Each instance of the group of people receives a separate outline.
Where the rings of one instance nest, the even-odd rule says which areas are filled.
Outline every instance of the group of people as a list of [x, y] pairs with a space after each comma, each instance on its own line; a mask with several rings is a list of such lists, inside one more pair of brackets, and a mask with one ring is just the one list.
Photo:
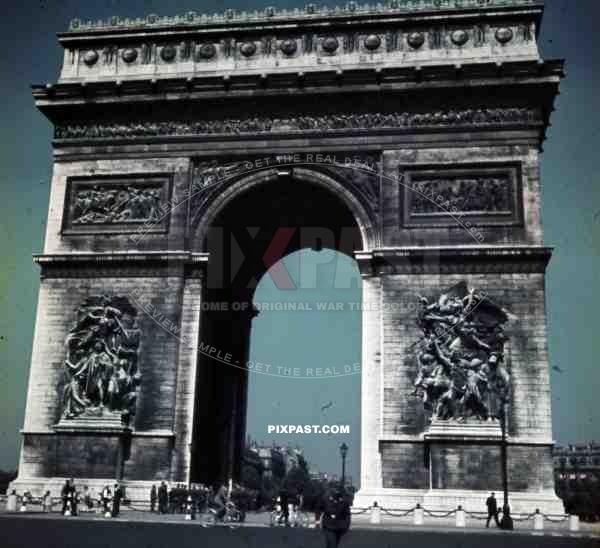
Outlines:
[[[75, 486], [74, 479], [67, 480], [61, 489], [62, 508], [61, 513], [66, 516], [74, 516], [78, 515], [78, 509], [81, 502], [90, 512], [94, 509], [94, 502], [98, 503], [98, 508], [101, 508], [105, 515], [113, 517], [119, 517], [121, 503], [124, 497], [124, 491], [117, 481], [114, 485], [113, 490], [109, 485], [105, 485], [98, 495], [98, 496], [95, 502], [93, 498], [87, 486], [84, 487], [83, 493], [79, 493]], [[50, 495], [49, 490], [45, 496]]]
[[[188, 488], [185, 484], [177, 484], [171, 487], [167, 486], [166, 482], [161, 482], [159, 486], [153, 485], [150, 492], [150, 510], [161, 514], [190, 512], [194, 515], [212, 509], [216, 522], [223, 521], [227, 513], [227, 509], [232, 506], [231, 495], [225, 483], [214, 488], [203, 485], [192, 485]], [[336, 547], [350, 526], [350, 496], [342, 489], [333, 489], [325, 496], [318, 507], [316, 514], [316, 524], [322, 529], [327, 548]], [[290, 511], [297, 515], [303, 511], [303, 493], [293, 494], [282, 488], [273, 503], [275, 510], [275, 524], [289, 526], [291, 521]], [[243, 515], [245, 509], [236, 507], [237, 511]]]
[[189, 503], [191, 502], [194, 512], [202, 512], [207, 509], [209, 502], [214, 496], [213, 489], [202, 484], [193, 484], [188, 487], [184, 484], [177, 484], [172, 487], [167, 486], [166, 482], [163, 481], [159, 486], [152, 485], [150, 493], [150, 511], [162, 514], [173, 513], [184, 513]]

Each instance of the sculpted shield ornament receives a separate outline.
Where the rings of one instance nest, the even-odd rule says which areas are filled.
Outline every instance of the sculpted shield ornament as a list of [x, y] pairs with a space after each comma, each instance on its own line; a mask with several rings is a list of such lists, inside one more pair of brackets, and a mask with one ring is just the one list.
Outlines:
[[128, 63], [132, 63], [136, 60], [138, 56], [138, 52], [137, 49], [132, 48], [128, 48], [123, 51], [121, 56], [124, 62]]
[[407, 40], [409, 45], [414, 49], [418, 49], [422, 47], [425, 41], [425, 37], [423, 33], [419, 32], [414, 32], [409, 34]]
[[161, 53], [161, 58], [166, 62], [172, 62], [175, 58], [177, 54], [177, 52], [176, 48], [172, 45], [167, 45], [162, 48]]
[[330, 36], [323, 39], [322, 46], [323, 50], [327, 52], [328, 53], [334, 53], [338, 48], [339, 44], [338, 39], [332, 36]]
[[240, 47], [240, 52], [246, 57], [250, 57], [256, 53], [257, 47], [255, 43], [253, 42], [244, 42]]
[[469, 36], [467, 32], [463, 30], [457, 30], [453, 32], [452, 31], [451, 38], [452, 42], [456, 45], [461, 46], [465, 45], [468, 41], [469, 40]]
[[370, 51], [374, 51], [378, 49], [379, 48], [381, 44], [381, 40], [379, 36], [374, 34], [368, 36], [365, 40], [364, 44], [366, 48]]
[[496, 30], [495, 36], [498, 42], [502, 44], [505, 44], [511, 41], [513, 37], [513, 32], [511, 28], [507, 27], [501, 27]]
[[296, 40], [290, 39], [288, 39], [281, 42], [280, 48], [283, 53], [287, 55], [293, 55], [297, 50], [297, 44]]
[[216, 47], [211, 43], [203, 43], [199, 48], [198, 53], [199, 57], [203, 58], [204, 59], [209, 59], [215, 56], [216, 52]]
[[89, 67], [90, 67], [96, 64], [99, 58], [99, 56], [96, 50], [89, 50], [84, 54], [83, 59], [85, 64]]

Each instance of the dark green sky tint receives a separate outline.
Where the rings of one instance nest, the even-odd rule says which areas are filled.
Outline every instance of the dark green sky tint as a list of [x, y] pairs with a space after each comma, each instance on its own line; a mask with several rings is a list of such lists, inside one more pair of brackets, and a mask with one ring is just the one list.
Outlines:
[[[600, 72], [600, 35], [597, 30], [600, 8], [598, 0], [549, 0], [540, 40], [545, 58], [566, 57], [568, 72], [550, 127], [542, 163], [543, 213], [546, 243], [557, 248], [548, 271], [548, 310], [551, 365], [561, 368], [552, 371], [554, 433], [559, 443], [600, 439], [598, 340], [600, 301], [599, 275], [600, 217], [599, 155], [600, 117], [598, 95]], [[31, 263], [31, 252], [41, 252], [46, 219], [51, 168], [51, 126], [34, 108], [28, 85], [57, 80], [62, 53], [54, 34], [67, 29], [70, 18], [94, 19], [117, 15], [136, 17], [150, 13], [221, 12], [227, 7], [246, 9], [262, 8], [264, 3], [136, 0], [97, 0], [90, 2], [71, 0], [3, 1], [0, 34], [3, 55], [0, 64], [2, 88], [0, 138], [0, 249], [3, 263], [0, 278], [0, 468], [14, 468], [18, 453], [18, 431], [22, 425], [38, 286], [38, 269]], [[265, 427], [271, 423], [304, 423], [304, 419], [351, 424], [352, 434], [344, 438], [350, 446], [349, 471], [356, 478], [358, 474], [360, 380], [357, 376], [317, 381], [305, 381], [254, 376], [250, 385], [249, 433], [258, 440], [271, 441]], [[281, 364], [317, 362], [345, 364], [360, 360], [358, 314], [303, 314], [281, 312], [262, 316], [256, 325], [251, 354], [258, 360]], [[339, 469], [336, 436], [306, 436], [292, 439], [302, 442], [310, 459], [326, 472]], [[335, 263], [320, 267], [319, 290], [307, 290], [311, 295], [290, 297], [301, 301], [356, 300], [350, 296], [339, 299], [339, 290], [331, 290]], [[268, 276], [261, 283], [260, 300], [274, 300], [278, 298]], [[269, 2], [280, 7], [302, 6], [305, 2]], [[330, 400], [336, 403], [322, 415], [319, 408]], [[353, 268], [345, 263], [339, 268]]]

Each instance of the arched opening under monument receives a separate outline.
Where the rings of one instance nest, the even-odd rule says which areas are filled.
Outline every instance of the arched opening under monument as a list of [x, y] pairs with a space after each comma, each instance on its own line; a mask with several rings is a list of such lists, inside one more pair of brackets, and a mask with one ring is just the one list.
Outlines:
[[[283, 258], [304, 249], [317, 254], [335, 250], [352, 258], [354, 252], [363, 249], [363, 236], [356, 218], [345, 199], [317, 175], [313, 180], [296, 178], [290, 170], [284, 173], [274, 171], [264, 176], [255, 185], [244, 185], [217, 209], [203, 235], [204, 249], [209, 255], [204, 287], [201, 316], [193, 439], [191, 450], [191, 481], [211, 484], [231, 478], [238, 480], [241, 474], [247, 423], [249, 371], [255, 367], [250, 350], [252, 327], [261, 305], [255, 298], [257, 286], [263, 277], [268, 275], [281, 292], [299, 291], [302, 287], [302, 277], [290, 276]], [[272, 363], [269, 371], [263, 363], [262, 373], [285, 376], [286, 363]], [[310, 393], [309, 383], [319, 383], [318, 379], [290, 379], [280, 380], [293, 383]], [[277, 417], [273, 412], [273, 424], [279, 424]], [[339, 363], [338, 371], [342, 371], [344, 365], [354, 365]], [[307, 372], [305, 368], [299, 373], [306, 378]]]
[[[248, 378], [247, 437], [255, 449], [277, 446], [290, 462], [295, 462], [295, 450], [299, 447], [314, 473], [327, 473], [329, 477], [341, 474], [340, 447], [343, 442], [349, 447], [345, 469], [347, 479], [356, 485], [359, 478], [361, 410], [361, 353], [362, 313], [360, 309], [362, 286], [357, 260], [337, 251], [328, 248], [318, 252], [306, 248], [286, 256], [270, 269], [284, 267], [299, 287], [296, 292], [279, 289], [272, 275], [264, 274], [255, 291], [254, 303], [261, 311], [252, 324], [249, 358], [252, 369]], [[350, 430], [314, 434], [313, 426], [343, 426]], [[246, 466], [242, 478], [251, 485], [256, 474]], [[295, 431], [279, 431], [268, 428], [278, 425], [293, 427]]]

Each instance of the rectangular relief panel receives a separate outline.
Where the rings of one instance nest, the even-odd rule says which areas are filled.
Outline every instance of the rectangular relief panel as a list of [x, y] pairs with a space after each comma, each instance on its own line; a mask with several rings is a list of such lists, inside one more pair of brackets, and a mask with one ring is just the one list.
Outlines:
[[500, 164], [481, 163], [460, 165], [407, 165], [399, 167], [403, 190], [401, 197], [402, 226], [406, 228], [433, 228], [456, 227], [469, 221], [474, 226], [519, 226], [523, 224], [522, 192], [522, 172], [520, 163]]
[[69, 177], [67, 181], [65, 208], [63, 215], [62, 235], [77, 234], [128, 233], [136, 232], [140, 226], [146, 226], [149, 233], [164, 233], [168, 231], [170, 215], [168, 206], [171, 193], [172, 179], [170, 174], [154, 174], [78, 177]]

